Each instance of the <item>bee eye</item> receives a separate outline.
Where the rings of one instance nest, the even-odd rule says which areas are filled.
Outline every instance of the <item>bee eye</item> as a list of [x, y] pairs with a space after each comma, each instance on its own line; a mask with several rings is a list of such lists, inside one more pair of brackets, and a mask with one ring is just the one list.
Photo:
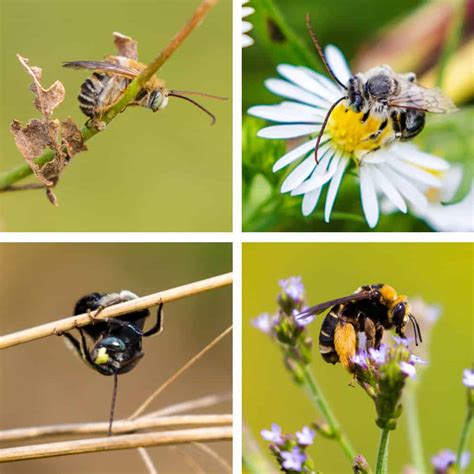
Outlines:
[[392, 87], [392, 79], [385, 75], [380, 74], [371, 78], [367, 82], [366, 87], [369, 93], [374, 97], [381, 98], [385, 97], [390, 94]]
[[103, 339], [100, 345], [103, 347], [107, 348], [107, 350], [114, 351], [125, 351], [125, 346], [124, 342], [120, 339], [115, 337], [110, 337]]
[[406, 303], [399, 303], [393, 308], [392, 313], [392, 322], [397, 326], [401, 325], [403, 324], [406, 313]]

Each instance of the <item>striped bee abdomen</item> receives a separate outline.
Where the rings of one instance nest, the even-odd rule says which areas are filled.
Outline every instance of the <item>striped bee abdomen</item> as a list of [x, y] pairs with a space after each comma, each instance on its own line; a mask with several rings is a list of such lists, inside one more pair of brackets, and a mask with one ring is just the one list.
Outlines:
[[335, 349], [334, 342], [334, 335], [337, 324], [339, 320], [339, 315], [340, 305], [333, 307], [323, 320], [319, 336], [319, 347], [321, 355], [326, 362], [335, 364], [339, 361], [339, 357]]
[[130, 82], [128, 78], [116, 76], [112, 76], [104, 73], [94, 72], [90, 77], [85, 80], [81, 86], [80, 92], [78, 96], [81, 111], [87, 116], [92, 118], [98, 115], [100, 115], [118, 100]]

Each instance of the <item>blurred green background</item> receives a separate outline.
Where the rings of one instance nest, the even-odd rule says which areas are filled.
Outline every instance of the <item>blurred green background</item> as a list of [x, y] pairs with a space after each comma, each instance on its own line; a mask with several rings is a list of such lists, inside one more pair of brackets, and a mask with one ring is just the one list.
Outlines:
[[[0, 335], [49, 322], [70, 315], [77, 299], [93, 291], [112, 292], [127, 288], [141, 296], [231, 271], [232, 267], [231, 244], [150, 244], [0, 244]], [[108, 420], [113, 380], [94, 371], [83, 363], [60, 337], [49, 337], [3, 350], [0, 359], [0, 424], [3, 429], [62, 423], [101, 421]], [[192, 357], [232, 324], [232, 292], [230, 286], [166, 304], [164, 308], [164, 330], [159, 336], [144, 339], [143, 348], [145, 355], [134, 370], [119, 377], [116, 419], [129, 416], [151, 393]], [[232, 392], [232, 338], [228, 335], [164, 391], [150, 406], [147, 412], [200, 397]], [[24, 473], [134, 473], [148, 472], [135, 449], [6, 464], [0, 469], [3, 474]], [[215, 460], [191, 445], [178, 447], [149, 448], [149, 452], [159, 472], [173, 474], [190, 470], [186, 457], [192, 456], [205, 472], [220, 474], [222, 468]], [[208, 445], [227, 461], [231, 463], [231, 442], [220, 442]], [[203, 413], [231, 413], [231, 400], [194, 412]], [[157, 308], [151, 308], [151, 315], [155, 318]], [[150, 319], [145, 327], [155, 322]]]
[[[463, 369], [471, 367], [474, 356], [473, 282], [474, 246], [470, 243], [337, 243], [293, 244], [243, 244], [243, 417], [268, 459], [273, 461], [259, 433], [273, 422], [280, 424], [285, 432], [294, 432], [319, 417], [303, 390], [295, 385], [283, 365], [280, 351], [267, 336], [251, 326], [250, 320], [263, 312], [274, 313], [277, 308], [278, 280], [294, 275], [302, 275], [306, 290], [307, 302], [311, 305], [349, 294], [362, 284], [384, 282], [410, 297], [420, 296], [430, 304], [439, 303], [443, 309], [441, 317], [433, 330], [427, 368], [420, 377], [419, 406], [426, 462], [440, 449], [456, 450], [465, 413], [466, 399], [465, 388], [461, 382]], [[375, 410], [372, 402], [361, 389], [348, 386], [351, 376], [338, 364], [334, 366], [323, 361], [316, 348], [312, 365], [312, 370], [340, 422], [348, 434], [358, 453], [362, 453], [374, 467], [379, 431], [375, 424]], [[338, 445], [317, 435], [314, 445], [310, 450], [316, 469], [328, 473], [348, 473], [350, 469]], [[398, 473], [411, 461], [403, 413], [399, 426], [390, 439], [389, 473]], [[322, 316], [309, 326], [316, 347]]]
[[[155, 114], [147, 109], [132, 107], [110, 124], [109, 129], [86, 143], [90, 150], [74, 157], [55, 189], [60, 206], [57, 210], [47, 201], [43, 191], [27, 191], [1, 194], [0, 229], [10, 231], [231, 231], [231, 125], [231, 103], [202, 98], [197, 99], [217, 115], [217, 123], [211, 128], [209, 118], [191, 104], [171, 98], [167, 108]], [[118, 31], [137, 39], [139, 44], [139, 59], [143, 62], [151, 61], [190, 17], [200, 0], [1, 0], [1, 32], [0, 173], [23, 162], [9, 131], [10, 122], [15, 118], [24, 123], [39, 114], [32, 106], [33, 95], [28, 89], [31, 80], [16, 58], [16, 52], [31, 59], [31, 64], [43, 67], [43, 84], [48, 86], [58, 79], [65, 85], [66, 99], [56, 111], [56, 118], [71, 116], [80, 126], [88, 119], [79, 110], [76, 98], [81, 84], [89, 74], [85, 71], [68, 70], [61, 67], [62, 61], [87, 59], [98, 60], [115, 51], [111, 33]], [[206, 92], [230, 98], [232, 85], [231, 24], [231, 0], [221, 0], [204, 21], [175, 53], [158, 73], [171, 88]]]
[[[255, 44], [243, 49], [243, 229], [250, 232], [277, 231], [319, 232], [338, 231], [370, 231], [361, 211], [360, 192], [355, 173], [348, 173], [341, 184], [330, 224], [323, 222], [325, 190], [315, 211], [308, 217], [301, 216], [302, 197], [280, 193], [281, 183], [299, 161], [283, 170], [273, 174], [272, 167], [276, 160], [300, 142], [296, 140], [270, 140], [256, 137], [258, 130], [271, 123], [246, 114], [250, 106], [280, 103], [285, 99], [269, 92], [263, 84], [266, 79], [279, 77], [275, 67], [282, 63], [307, 66], [328, 76], [307, 33], [305, 14], [310, 13], [314, 29], [322, 45], [334, 44], [342, 50], [354, 73], [382, 64], [390, 64], [396, 72], [415, 71], [423, 84], [432, 87], [441, 61], [440, 57], [455, 9], [460, 9], [463, 23], [460, 45], [447, 63], [443, 88], [462, 109], [454, 115], [428, 115], [425, 130], [413, 141], [425, 151], [463, 165], [465, 170], [463, 183], [453, 202], [463, 197], [471, 186], [473, 174], [472, 157], [474, 153], [474, 109], [472, 102], [474, 91], [473, 44], [469, 51], [459, 54], [460, 49], [473, 41], [474, 27], [474, 11], [465, 0], [422, 1], [418, 0], [358, 0], [335, 0], [330, 2], [318, 0], [251, 0], [249, 5], [256, 11], [245, 19], [253, 23], [253, 30], [248, 34], [255, 40]], [[414, 215], [398, 213], [383, 215], [374, 231], [395, 231], [408, 232], [433, 230]], [[282, 21], [294, 36], [282, 37], [275, 28], [272, 13], [273, 4], [278, 9]], [[418, 7], [426, 9], [420, 16], [416, 17]], [[463, 15], [462, 4], [467, 9]]]

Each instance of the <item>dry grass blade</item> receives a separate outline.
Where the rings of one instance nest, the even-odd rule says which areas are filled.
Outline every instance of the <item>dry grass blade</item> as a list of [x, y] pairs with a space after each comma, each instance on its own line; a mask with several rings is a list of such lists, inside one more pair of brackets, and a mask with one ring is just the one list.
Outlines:
[[203, 356], [206, 353], [216, 345], [222, 339], [229, 333], [232, 331], [232, 325], [212, 341], [197, 354], [184, 365], [167, 380], [151, 395], [143, 402], [140, 406], [128, 419], [134, 419], [138, 417], [158, 395], [162, 392], [181, 375]]
[[158, 472], [154, 465], [152, 460], [148, 452], [145, 448], [138, 448], [138, 452], [144, 463], [149, 473], [150, 474], [158, 474]]
[[226, 471], [232, 473], [232, 466], [231, 466], [218, 454], [212, 449], [208, 446], [202, 443], [197, 442], [193, 442], [192, 445], [204, 452], [211, 457]]
[[133, 449], [141, 447], [162, 446], [200, 442], [223, 441], [232, 439], [232, 427], [214, 427], [210, 428], [202, 428], [138, 434], [123, 435], [83, 440], [77, 440], [2, 449], [0, 451], [0, 462], [7, 462], [36, 459], [68, 455], [127, 449]]
[[[191, 427], [232, 426], [232, 415], [226, 414], [207, 414], [205, 415], [186, 415], [162, 417], [152, 417], [146, 416], [132, 420], [119, 420], [114, 422], [114, 434], [127, 433], [148, 429], [155, 429], [160, 428], [171, 429], [184, 426]], [[12, 429], [0, 431], [0, 442], [25, 440], [49, 436], [59, 436], [75, 434], [107, 434], [108, 426], [107, 422], [92, 423], [62, 424]]]
[[[165, 303], [192, 296], [207, 291], [232, 284], [232, 273], [226, 273], [221, 275], [149, 295], [123, 303], [111, 306], [104, 309], [97, 315], [98, 319], [110, 318], [155, 306], [161, 302]], [[16, 345], [63, 332], [72, 330], [76, 327], [82, 326], [90, 324], [90, 315], [86, 313], [81, 315], [70, 317], [52, 322], [6, 335], [0, 337], [0, 349], [6, 348]]]

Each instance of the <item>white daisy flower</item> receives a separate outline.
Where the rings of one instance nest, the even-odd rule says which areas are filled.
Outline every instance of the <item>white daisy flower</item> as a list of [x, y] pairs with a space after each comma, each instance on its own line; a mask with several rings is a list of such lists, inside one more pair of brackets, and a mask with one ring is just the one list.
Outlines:
[[[461, 165], [454, 165], [443, 175], [441, 188], [432, 188], [427, 186], [423, 191], [428, 201], [428, 205], [420, 208], [416, 207], [412, 207], [412, 213], [422, 219], [436, 231], [447, 232], [474, 232], [474, 184], [472, 184], [470, 190], [462, 200], [452, 205], [444, 205], [440, 203], [452, 201], [456, 194], [462, 182], [463, 171]], [[383, 213], [391, 213], [395, 210], [390, 201], [386, 200], [382, 203], [381, 209]]]
[[249, 21], [245, 21], [244, 18], [254, 13], [255, 11], [252, 7], [244, 6], [250, 0], [242, 0], [242, 47], [246, 47], [250, 46], [254, 44], [254, 40], [247, 34], [249, 32], [253, 29], [253, 25]]
[[[289, 192], [293, 195], [303, 195], [302, 212], [304, 216], [310, 215], [315, 209], [324, 186], [328, 184], [324, 213], [325, 221], [329, 222], [337, 194], [344, 175], [351, 164], [358, 172], [363, 213], [371, 229], [377, 225], [380, 213], [379, 196], [383, 194], [400, 212], [407, 213], [409, 204], [420, 212], [428, 207], [428, 200], [423, 191], [427, 187], [441, 189], [443, 182], [441, 177], [450, 167], [445, 160], [422, 151], [410, 143], [395, 142], [388, 146], [383, 146], [385, 135], [392, 132], [387, 126], [374, 141], [366, 139], [378, 130], [380, 123], [378, 119], [371, 117], [362, 124], [359, 115], [349, 109], [345, 101], [340, 102], [331, 113], [318, 150], [318, 164], [315, 159], [314, 150], [323, 120], [332, 105], [345, 96], [346, 92], [336, 83], [306, 67], [282, 64], [277, 67], [277, 71], [283, 78], [265, 80], [265, 85], [270, 91], [288, 100], [275, 105], [251, 107], [247, 113], [279, 124], [260, 129], [257, 136], [270, 139], [299, 139], [304, 141], [281, 157], [274, 166], [272, 171], [276, 172], [293, 163], [299, 162], [282, 184], [281, 193]], [[333, 45], [325, 47], [325, 56], [334, 75], [343, 83], [347, 83], [352, 74], [341, 51]]]

